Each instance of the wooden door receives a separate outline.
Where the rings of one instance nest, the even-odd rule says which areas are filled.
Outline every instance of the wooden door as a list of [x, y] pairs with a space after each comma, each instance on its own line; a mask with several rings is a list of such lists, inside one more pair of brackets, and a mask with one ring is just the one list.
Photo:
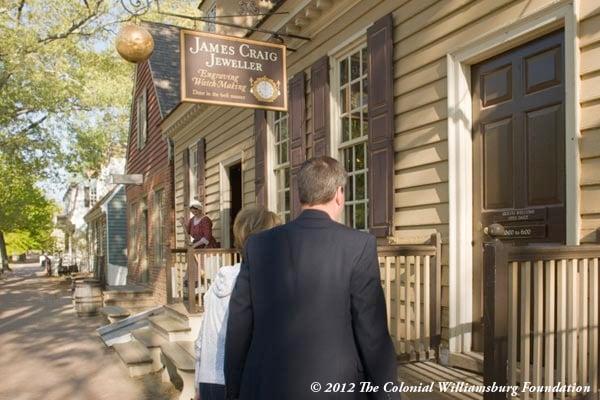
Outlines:
[[564, 80], [564, 39], [562, 29], [478, 64], [472, 67], [473, 109], [473, 258], [473, 287], [474, 291], [473, 314], [473, 351], [483, 351], [482, 317], [483, 313], [483, 242], [490, 239], [483, 231], [493, 223], [500, 223], [507, 230], [502, 240], [518, 245], [546, 242], [564, 243], [566, 235], [565, 224], [565, 167]]

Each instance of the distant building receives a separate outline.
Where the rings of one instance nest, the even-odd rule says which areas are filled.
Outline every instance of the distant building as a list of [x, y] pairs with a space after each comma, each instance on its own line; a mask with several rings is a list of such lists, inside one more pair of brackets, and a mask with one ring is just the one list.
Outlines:
[[86, 214], [84, 218], [87, 225], [86, 235], [89, 259], [96, 277], [106, 284], [112, 286], [125, 285], [127, 277], [127, 230], [125, 189], [123, 185], [117, 185], [93, 206]]
[[73, 179], [63, 196], [61, 213], [57, 215], [55, 223], [58, 230], [52, 234], [57, 240], [58, 248], [63, 258], [63, 264], [77, 264], [81, 270], [88, 270], [91, 266], [88, 257], [87, 248], [85, 215], [97, 202], [101, 198], [107, 194], [115, 185], [111, 183], [111, 174], [122, 174], [126, 160], [122, 158], [114, 158], [103, 168], [96, 178], [87, 179], [83, 178]]

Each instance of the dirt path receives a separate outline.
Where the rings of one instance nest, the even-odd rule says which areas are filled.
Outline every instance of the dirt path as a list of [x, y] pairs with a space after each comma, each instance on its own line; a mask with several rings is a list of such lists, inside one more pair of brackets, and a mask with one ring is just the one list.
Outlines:
[[108, 399], [131, 400], [172, 400], [179, 396], [170, 384], [161, 384], [159, 375], [152, 375], [139, 379], [129, 378], [117, 355], [103, 345], [94, 329], [103, 324], [101, 317], [78, 318], [73, 309], [68, 286], [62, 279], [44, 277], [41, 269], [34, 264], [14, 264], [11, 271], [0, 278], [0, 400], [91, 400]]

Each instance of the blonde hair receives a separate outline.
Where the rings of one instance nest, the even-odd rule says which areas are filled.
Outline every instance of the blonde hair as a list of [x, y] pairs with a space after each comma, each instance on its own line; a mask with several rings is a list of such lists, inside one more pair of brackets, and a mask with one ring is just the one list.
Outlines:
[[244, 207], [236, 216], [233, 227], [234, 239], [234, 246], [242, 252], [249, 236], [260, 231], [267, 230], [281, 224], [281, 218], [276, 214], [261, 206]]

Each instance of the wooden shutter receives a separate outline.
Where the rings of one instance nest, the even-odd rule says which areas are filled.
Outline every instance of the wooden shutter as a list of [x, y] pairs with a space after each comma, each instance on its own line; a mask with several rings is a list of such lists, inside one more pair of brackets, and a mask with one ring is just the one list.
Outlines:
[[304, 72], [300, 72], [291, 79], [289, 87], [289, 111], [288, 120], [290, 135], [290, 152], [291, 174], [290, 178], [291, 204], [291, 217], [294, 218], [299, 215], [301, 206], [299, 198], [297, 180], [297, 174], [306, 157], [305, 134], [306, 119], [305, 110], [305, 76]]
[[184, 199], [183, 200], [184, 208], [188, 208], [189, 204], [190, 182], [190, 167], [189, 148], [185, 148], [183, 152], [183, 195]]
[[255, 148], [255, 187], [256, 203], [263, 206], [267, 206], [267, 188], [266, 181], [267, 173], [265, 159], [266, 161], [267, 139], [267, 122], [266, 118], [267, 114], [265, 110], [256, 109], [254, 115], [254, 126]]
[[329, 84], [329, 57], [325, 56], [316, 62], [311, 68], [311, 90], [313, 101], [312, 105], [313, 121], [313, 154], [316, 158], [318, 156], [329, 155], [330, 122], [329, 117], [330, 113], [329, 104], [330, 89]]
[[205, 164], [206, 160], [205, 143], [205, 138], [200, 138], [197, 143], [197, 169], [196, 173], [197, 183], [197, 196], [198, 200], [204, 204], [205, 200]]
[[367, 31], [368, 61], [368, 85], [369, 129], [368, 134], [369, 172], [368, 176], [369, 188], [369, 228], [372, 234], [378, 237], [385, 237], [392, 234], [393, 224], [393, 187], [394, 161], [393, 138], [394, 134], [393, 125], [394, 114], [393, 99], [393, 22], [392, 15], [389, 14], [374, 23]]

